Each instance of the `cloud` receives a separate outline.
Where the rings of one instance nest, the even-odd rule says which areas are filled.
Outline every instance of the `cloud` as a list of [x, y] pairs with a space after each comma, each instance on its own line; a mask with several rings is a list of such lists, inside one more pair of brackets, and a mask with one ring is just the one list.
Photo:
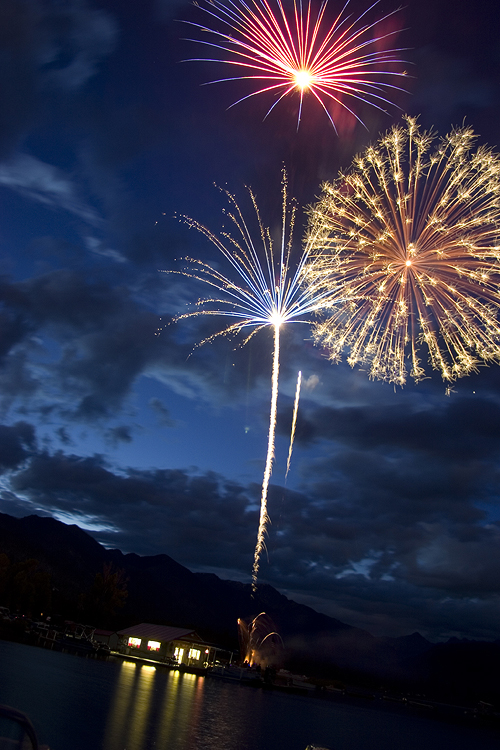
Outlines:
[[172, 428], [176, 426], [176, 421], [171, 418], [169, 410], [163, 403], [160, 399], [156, 398], [149, 399], [149, 405], [156, 414], [160, 424], [163, 426]]
[[23, 136], [36, 115], [43, 108], [41, 93], [58, 95], [62, 92], [69, 93], [81, 88], [96, 73], [100, 60], [111, 53], [116, 43], [118, 29], [114, 18], [103, 10], [91, 8], [85, 0], [69, 0], [64, 3], [46, 2], [42, 0], [31, 0], [27, 3], [16, 0], [2, 0], [0, 7], [0, 98], [4, 105], [0, 109], [0, 155], [8, 155]]
[[17, 467], [30, 456], [35, 446], [35, 431], [33, 426], [24, 421], [20, 421], [11, 426], [4, 425], [0, 425], [0, 472], [13, 469]]
[[[317, 378], [314, 390], [304, 390], [300, 406], [292, 473], [295, 489], [270, 487], [269, 563], [263, 559], [262, 579], [340, 619], [380, 634], [399, 634], [417, 629], [431, 637], [459, 634], [493, 638], [500, 593], [499, 523], [494, 514], [500, 476], [498, 465], [500, 446], [496, 368], [487, 369], [447, 399], [439, 382], [430, 381], [401, 393], [342, 365], [333, 368], [313, 349], [307, 351], [308, 363]], [[4, 279], [0, 286], [5, 342], [0, 377], [4, 406], [23, 404], [24, 416], [101, 425], [110, 444], [127, 444], [134, 436], [127, 424], [109, 425], [108, 420], [122, 414], [135, 382], [143, 375], [153, 377], [190, 397], [207, 399], [213, 404], [237, 403], [247, 384], [266, 394], [263, 420], [267, 419], [268, 371], [261, 349], [269, 346], [265, 335], [234, 356], [229, 342], [219, 341], [187, 358], [200, 332], [172, 325], [155, 337], [159, 319], [129, 290], [67, 270], [50, 272], [16, 284]], [[2, 507], [13, 513], [35, 512], [80, 520], [105, 544], [144, 554], [165, 552], [187, 566], [249, 580], [258, 518], [259, 486], [230, 482], [221, 475], [180, 470], [144, 471], [111, 468], [103, 457], [36, 450], [33, 427], [22, 433], [6, 424]], [[303, 355], [303, 343], [291, 335], [285, 348], [279, 428], [288, 442], [297, 358]], [[175, 426], [163, 401], [154, 397], [148, 403], [164, 425]], [[58, 431], [64, 450], [69, 450], [69, 432]], [[221, 361], [230, 360], [227, 383], [221, 375]]]
[[[368, 467], [359, 472], [363, 455], [347, 449], [337, 455], [338, 468], [323, 466], [325, 477], [337, 474], [337, 484], [331, 479], [328, 485], [317, 462], [313, 465], [316, 476], [302, 492], [271, 485], [268, 501], [272, 519], [268, 541], [269, 561], [262, 560], [261, 580], [267, 580], [292, 597], [351, 624], [366, 628], [377, 634], [397, 635], [418, 629], [429, 638], [442, 638], [458, 635], [494, 638], [500, 612], [500, 524], [485, 522], [484, 514], [475, 507], [473, 487], [457, 495], [457, 487], [446, 483], [429, 498], [420, 492], [429, 480], [422, 478], [420, 487], [414, 489], [400, 466], [394, 473], [389, 470], [390, 456], [379, 470], [375, 458], [368, 457]], [[85, 525], [102, 543], [142, 554], [167, 553], [193, 570], [205, 570], [248, 581], [253, 557], [260, 487], [230, 482], [221, 475], [182, 470], [113, 470], [102, 456], [83, 457], [76, 454], [33, 452], [17, 472], [11, 472], [5, 501], [17, 497], [13, 512], [30, 512], [37, 507], [43, 513]]]
[[[242, 556], [246, 565], [251, 566], [253, 527], [244, 511], [248, 501], [241, 487], [212, 473], [193, 475], [181, 470], [130, 471], [119, 476], [109, 469], [101, 456], [83, 457], [58, 452], [52, 455], [45, 453], [38, 454], [26, 469], [12, 477], [12, 490], [16, 495], [27, 498], [32, 505], [42, 507], [56, 517], [60, 513], [84, 516], [103, 526], [113, 526], [113, 544], [129, 551], [149, 554], [167, 552], [180, 561], [190, 560], [191, 565], [215, 564], [230, 567], [239, 566]], [[246, 552], [238, 551], [243, 535]], [[99, 537], [108, 544], [106, 535], [102, 532]], [[206, 550], [212, 549], [207, 557]]]
[[[326, 407], [302, 413], [298, 427], [297, 438], [306, 442], [324, 439], [339, 440], [361, 450], [368, 448], [421, 451], [432, 455], [445, 454], [457, 457], [479, 457], [498, 451], [500, 443], [497, 426], [500, 415], [500, 404], [495, 400], [485, 397], [460, 396], [452, 399], [441, 399], [438, 406], [430, 400], [425, 408], [420, 404], [411, 405], [405, 400], [392, 399], [392, 405], [367, 404], [334, 408]], [[469, 426], [467, 430], [461, 429], [465, 423]]]
[[69, 446], [73, 444], [73, 442], [65, 427], [61, 427], [56, 429], [55, 433], [59, 439], [61, 443], [66, 446]]
[[120, 263], [126, 262], [126, 258], [119, 252], [105, 246], [101, 239], [93, 236], [85, 236], [85, 243], [87, 247], [91, 252], [101, 256], [110, 258]]
[[0, 184], [11, 189], [28, 198], [53, 208], [60, 208], [77, 216], [90, 224], [97, 226], [103, 223], [97, 211], [80, 199], [75, 184], [65, 175], [63, 171], [52, 165], [43, 162], [27, 154], [17, 154], [0, 164]]
[[[5, 333], [4, 367], [0, 374], [6, 389], [3, 393], [4, 405], [12, 398], [25, 395], [30, 397], [31, 408], [40, 408], [51, 402], [65, 411], [67, 418], [93, 419], [114, 413], [119, 410], [135, 379], [149, 363], [160, 358], [161, 346], [154, 334], [158, 320], [153, 314], [137, 307], [124, 289], [111, 289], [104, 283], [87, 283], [82, 276], [72, 271], [59, 270], [14, 285], [5, 280], [0, 285], [0, 297], [2, 301]], [[41, 361], [35, 359], [50, 341], [57, 342], [55, 353]]]
[[[111, 286], [107, 280], [99, 281], [94, 273], [88, 281], [82, 272], [63, 269], [53, 271], [16, 283], [0, 278], [0, 319], [3, 327], [0, 354], [0, 406], [5, 412], [22, 406], [23, 414], [57, 414], [65, 421], [103, 424], [108, 418], [118, 416], [126, 406], [135, 384], [142, 375], [167, 384], [176, 392], [208, 402], [222, 404], [239, 397], [247, 381], [243, 382], [240, 371], [246, 360], [240, 358], [225, 380], [220, 376], [221, 350], [226, 357], [227, 341], [207, 348], [188, 360], [193, 344], [176, 325], [167, 326], [160, 336], [156, 336], [159, 319], [127, 286]], [[175, 426], [168, 413], [159, 401], [153, 400], [151, 406], [167, 426]]]
[[106, 441], [110, 446], [115, 447], [120, 443], [125, 443], [130, 444], [133, 440], [130, 427], [125, 425], [121, 425], [116, 427], [110, 428], [105, 432], [105, 437]]
[[316, 388], [320, 381], [318, 375], [314, 374], [312, 374], [305, 380], [304, 381], [304, 387], [308, 390], [313, 390]]
[[[446, 399], [441, 383], [428, 381], [418, 387], [396, 392], [343, 365], [332, 366], [294, 334], [285, 340], [279, 428], [288, 442], [297, 360], [304, 357], [317, 379], [314, 389], [302, 392], [292, 473], [295, 490], [270, 487], [269, 563], [263, 559], [261, 578], [337, 617], [379, 633], [399, 634], [417, 629], [434, 638], [459, 633], [492, 638], [498, 611], [500, 568], [499, 524], [494, 512], [500, 477], [498, 373], [493, 367], [457, 386], [457, 393]], [[173, 390], [217, 404], [237, 403], [247, 386], [265, 394], [263, 420], [267, 419], [269, 369], [262, 351], [270, 346], [265, 334], [238, 353], [223, 339], [187, 358], [201, 331], [171, 324], [157, 337], [158, 318], [128, 288], [60, 269], [15, 284], [4, 279], [0, 286], [5, 339], [0, 377], [4, 406], [23, 404], [24, 414], [71, 423], [100, 424], [114, 445], [126, 443], [134, 436], [127, 424], [109, 426], [108, 419], [122, 414], [134, 384], [143, 374], [168, 384]], [[156, 471], [112, 470], [103, 457], [36, 450], [6, 425], [13, 454], [5, 453], [4, 506], [17, 513], [34, 512], [83, 519], [103, 543], [144, 554], [165, 552], [193, 569], [232, 572], [232, 577], [249, 580], [255, 541], [260, 486], [230, 482], [221, 475], [178, 470]], [[169, 411], [159, 398], [148, 403], [165, 425], [174, 426]], [[64, 449], [69, 450], [68, 431], [58, 433]], [[230, 361], [226, 383], [221, 373], [221, 362]]]
[[41, 43], [37, 53], [37, 59], [43, 78], [44, 84], [58, 89], [69, 90], [80, 88], [95, 74], [99, 61], [114, 51], [117, 35], [117, 26], [112, 16], [104, 11], [90, 8], [84, 0], [74, 0], [62, 5], [42, 4], [43, 14], [40, 20]]

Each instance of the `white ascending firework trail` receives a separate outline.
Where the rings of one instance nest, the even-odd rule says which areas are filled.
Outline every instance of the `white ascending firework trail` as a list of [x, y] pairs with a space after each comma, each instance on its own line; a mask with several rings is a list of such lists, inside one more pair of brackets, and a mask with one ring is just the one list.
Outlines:
[[286, 480], [289, 472], [293, 448], [295, 433], [298, 410], [301, 386], [301, 382], [302, 374], [300, 370], [298, 374], [293, 413], [292, 424], [290, 442], [285, 479]]
[[292, 262], [292, 243], [296, 214], [296, 204], [288, 199], [286, 175], [283, 171], [282, 190], [283, 201], [281, 235], [279, 249], [273, 243], [270, 230], [263, 225], [254, 195], [248, 190], [253, 205], [258, 241], [254, 242], [253, 235], [233, 195], [225, 191], [231, 208], [227, 214], [237, 232], [232, 232], [225, 228], [218, 236], [191, 218], [181, 217], [189, 226], [198, 230], [212, 242], [231, 266], [235, 280], [203, 261], [187, 257], [188, 266], [178, 271], [171, 271], [208, 284], [215, 289], [218, 296], [197, 300], [197, 310], [178, 315], [176, 320], [203, 315], [227, 316], [236, 320], [221, 330], [201, 341], [198, 346], [224, 335], [235, 335], [246, 329], [251, 329], [243, 344], [264, 327], [272, 327], [274, 332], [271, 404], [267, 454], [262, 488], [259, 525], [252, 574], [252, 586], [256, 588], [261, 553], [265, 548], [266, 527], [269, 520], [267, 505], [268, 488], [273, 465], [278, 391], [280, 339], [281, 326], [293, 322], [309, 323], [304, 317], [313, 314], [325, 307], [331, 307], [337, 290], [331, 287], [326, 291], [324, 284], [320, 288], [312, 275], [306, 273], [310, 247], [315, 243], [311, 236], [296, 262]]

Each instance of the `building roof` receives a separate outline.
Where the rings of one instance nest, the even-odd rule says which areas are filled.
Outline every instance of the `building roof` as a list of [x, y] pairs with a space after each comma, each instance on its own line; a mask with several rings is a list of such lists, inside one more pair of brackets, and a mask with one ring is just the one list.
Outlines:
[[165, 626], [148, 623], [142, 623], [137, 625], [118, 631], [119, 635], [136, 637], [159, 641], [160, 642], [168, 642], [176, 640], [184, 640], [195, 641], [203, 643], [202, 639], [198, 636], [194, 630], [170, 626]]

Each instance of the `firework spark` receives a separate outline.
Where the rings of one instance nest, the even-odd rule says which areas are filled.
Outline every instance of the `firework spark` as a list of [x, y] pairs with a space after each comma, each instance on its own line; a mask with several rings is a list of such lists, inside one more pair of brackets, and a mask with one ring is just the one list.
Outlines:
[[315, 14], [310, 0], [303, 5], [301, 0], [294, 0], [293, 11], [285, 10], [282, 0], [206, 0], [200, 7], [211, 17], [214, 27], [187, 21], [203, 33], [208, 35], [208, 39], [190, 39], [229, 54], [227, 58], [215, 58], [208, 61], [228, 64], [237, 68], [243, 74], [217, 80], [210, 83], [234, 80], [251, 80], [259, 87], [230, 106], [256, 95], [271, 92], [277, 97], [265, 116], [287, 95], [295, 93], [299, 96], [298, 127], [300, 123], [304, 96], [309, 92], [320, 104], [336, 130], [331, 108], [340, 107], [362, 122], [359, 117], [347, 102], [358, 100], [385, 112], [392, 101], [387, 97], [403, 89], [390, 82], [407, 74], [400, 70], [402, 62], [399, 58], [400, 49], [384, 49], [398, 32], [393, 30], [377, 33], [398, 10], [372, 22], [366, 21], [366, 17], [379, 0], [374, 3], [356, 19], [345, 13], [349, 0], [331, 24], [327, 19], [328, 0], [323, 0]]
[[319, 201], [310, 211], [310, 232], [318, 252], [311, 272], [317, 282], [322, 277], [326, 286], [342, 277], [344, 305], [332, 311], [331, 318], [315, 326], [315, 340], [327, 347], [334, 362], [347, 349], [349, 363], [368, 366], [370, 376], [403, 385], [408, 374], [418, 382], [426, 374], [419, 355], [421, 345], [427, 346], [430, 364], [448, 383], [477, 370], [480, 363], [500, 362], [500, 326], [497, 318], [500, 306], [500, 158], [485, 146], [473, 151], [474, 133], [469, 127], [458, 128], [439, 140], [434, 133], [422, 131], [414, 118], [405, 117], [406, 125], [394, 127], [385, 137], [355, 158], [352, 168], [333, 184], [325, 184]]
[[197, 310], [178, 315], [176, 320], [205, 315], [226, 316], [237, 320], [199, 342], [200, 346], [220, 336], [230, 336], [251, 329], [242, 342], [244, 346], [257, 331], [270, 326], [274, 334], [271, 405], [267, 452], [261, 498], [259, 524], [252, 576], [255, 591], [261, 554], [265, 548], [266, 529], [268, 524], [267, 497], [273, 462], [277, 408], [280, 355], [280, 330], [283, 325], [293, 322], [309, 323], [303, 316], [313, 315], [326, 306], [331, 306], [333, 291], [322, 286], [304, 272], [310, 255], [308, 243], [296, 263], [292, 262], [292, 243], [297, 209], [295, 203], [288, 199], [286, 176], [283, 172], [281, 237], [279, 248], [275, 248], [269, 229], [264, 227], [254, 195], [249, 191], [258, 230], [258, 241], [254, 242], [253, 236], [233, 195], [225, 190], [231, 209], [226, 213], [237, 232], [223, 230], [218, 236], [190, 217], [181, 217], [189, 226], [198, 230], [210, 240], [229, 263], [235, 275], [236, 281], [203, 261], [189, 258], [187, 267], [170, 273], [179, 273], [212, 286], [220, 296], [198, 299]]
[[296, 389], [293, 412], [291, 433], [290, 440], [289, 450], [288, 454], [286, 471], [285, 476], [286, 481], [290, 468], [292, 454], [295, 435], [297, 418], [300, 394], [302, 374], [299, 370], [298, 375]]
[[273, 621], [265, 612], [261, 612], [248, 623], [241, 619], [238, 619], [238, 632], [240, 644], [240, 652], [242, 661], [246, 662], [250, 666], [260, 665], [261, 667], [265, 667], [269, 664], [277, 665], [283, 657], [284, 642], [280, 635], [276, 630]]

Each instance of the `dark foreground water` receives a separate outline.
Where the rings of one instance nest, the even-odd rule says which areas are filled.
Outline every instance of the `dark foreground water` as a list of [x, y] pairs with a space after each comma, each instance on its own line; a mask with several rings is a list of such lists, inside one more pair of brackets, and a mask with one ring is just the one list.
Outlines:
[[450, 724], [425, 717], [367, 707], [348, 704], [306, 696], [296, 696], [258, 689], [115, 659], [103, 661], [0, 640], [0, 703], [11, 705], [26, 712], [33, 721], [41, 742], [48, 744], [52, 750], [304, 750], [310, 742], [334, 750], [499, 750], [500, 733], [485, 728]]

